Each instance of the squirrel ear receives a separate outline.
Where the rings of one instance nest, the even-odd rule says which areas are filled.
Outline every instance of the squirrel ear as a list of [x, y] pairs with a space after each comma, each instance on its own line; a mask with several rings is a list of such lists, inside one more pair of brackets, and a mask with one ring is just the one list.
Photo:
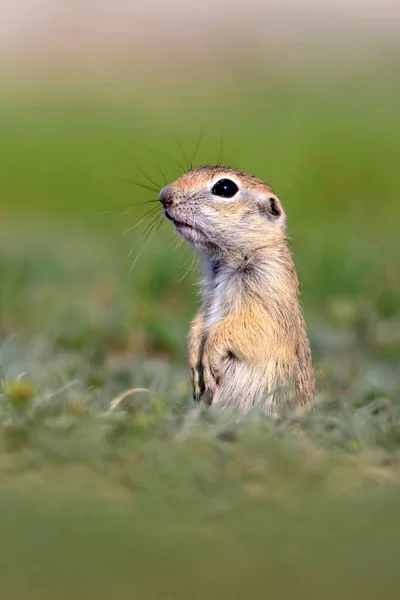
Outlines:
[[262, 208], [267, 212], [269, 216], [276, 218], [282, 215], [282, 208], [279, 201], [276, 197], [271, 196], [264, 200], [263, 200], [262, 204]]
[[267, 201], [267, 209], [268, 211], [271, 215], [276, 217], [280, 216], [282, 212], [280, 204], [278, 199], [273, 197], [269, 197]]

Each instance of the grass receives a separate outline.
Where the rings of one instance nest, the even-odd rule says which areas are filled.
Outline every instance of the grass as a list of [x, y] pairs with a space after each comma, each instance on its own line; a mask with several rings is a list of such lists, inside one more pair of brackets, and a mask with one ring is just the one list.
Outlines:
[[[0, 448], [2, 536], [0, 591], [5, 598], [104, 597], [127, 593], [139, 598], [194, 598], [291, 597], [396, 598], [399, 582], [396, 554], [399, 541], [400, 376], [399, 371], [400, 330], [397, 159], [400, 128], [397, 80], [388, 68], [356, 78], [321, 73], [318, 78], [266, 74], [248, 75], [252, 96], [232, 92], [236, 82], [228, 77], [215, 89], [194, 86], [158, 99], [152, 90], [121, 88], [119, 97], [101, 102], [82, 87], [70, 101], [47, 90], [45, 101], [27, 95], [1, 100], [0, 261]], [[186, 328], [197, 304], [197, 268], [186, 275], [192, 252], [183, 246], [174, 249], [175, 238], [166, 223], [130, 272], [129, 251], [141, 231], [123, 232], [143, 214], [154, 195], [119, 179], [144, 179], [136, 163], [160, 184], [162, 177], [151, 157], [153, 149], [168, 180], [176, 176], [173, 160], [185, 160], [172, 135], [177, 135], [186, 153], [195, 147], [201, 126], [204, 132], [195, 163], [216, 161], [222, 129], [225, 161], [265, 177], [282, 197], [289, 216], [291, 242], [303, 286], [303, 300], [320, 388], [313, 415], [285, 415], [276, 423], [249, 417], [238, 422], [211, 411], [187, 414], [192, 405], [185, 351]], [[136, 202], [128, 214], [119, 206]]]

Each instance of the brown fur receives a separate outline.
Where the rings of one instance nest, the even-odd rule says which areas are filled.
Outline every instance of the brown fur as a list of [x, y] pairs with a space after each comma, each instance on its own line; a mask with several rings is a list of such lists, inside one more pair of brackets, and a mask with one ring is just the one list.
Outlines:
[[[160, 192], [165, 214], [175, 225], [179, 233], [192, 244], [204, 258], [205, 270], [202, 305], [191, 326], [188, 345], [195, 400], [210, 404], [247, 410], [261, 403], [270, 415], [277, 415], [283, 405], [312, 405], [315, 389], [310, 349], [299, 301], [299, 285], [293, 261], [286, 241], [286, 217], [279, 200], [271, 188], [258, 178], [240, 171], [223, 167], [199, 167], [188, 172]], [[238, 185], [239, 192], [231, 199], [214, 196], [211, 191], [213, 185], [221, 179], [230, 179]]]

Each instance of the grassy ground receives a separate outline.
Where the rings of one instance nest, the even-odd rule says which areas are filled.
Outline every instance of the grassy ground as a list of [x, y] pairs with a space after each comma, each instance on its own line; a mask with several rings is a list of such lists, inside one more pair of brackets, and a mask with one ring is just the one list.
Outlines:
[[[2, 539], [0, 554], [0, 591], [5, 598], [104, 597], [128, 593], [139, 598], [193, 598], [291, 597], [396, 598], [399, 584], [396, 554], [399, 542], [400, 371], [399, 217], [397, 164], [400, 124], [395, 73], [389, 69], [356, 77], [325, 74], [309, 79], [272, 75], [248, 75], [252, 96], [235, 93], [235, 82], [227, 78], [216, 87], [166, 90], [163, 99], [152, 90], [121, 88], [117, 97], [103, 101], [83, 87], [66, 101], [64, 92], [3, 98], [0, 119], [2, 134], [0, 150], [0, 447]], [[222, 145], [226, 162], [266, 178], [281, 196], [289, 216], [291, 241], [303, 286], [303, 299], [319, 383], [318, 407], [313, 415], [284, 415], [278, 424], [249, 418], [237, 423], [210, 411], [187, 417], [191, 399], [185, 353], [186, 330], [197, 303], [195, 283], [199, 268], [188, 271], [192, 255], [164, 224], [130, 272], [132, 261], [143, 244], [146, 225], [123, 234], [148, 208], [155, 194], [120, 180], [129, 179], [148, 184], [140, 168], [161, 185], [163, 178], [152, 158], [153, 151], [168, 180], [177, 176], [175, 161], [185, 161], [173, 134], [190, 156], [203, 126], [204, 130], [195, 163], [216, 161]]]

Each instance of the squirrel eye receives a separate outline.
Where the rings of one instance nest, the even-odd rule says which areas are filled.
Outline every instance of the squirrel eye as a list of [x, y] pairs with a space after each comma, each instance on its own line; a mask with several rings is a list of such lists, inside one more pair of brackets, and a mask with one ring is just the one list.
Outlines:
[[227, 179], [222, 179], [217, 181], [211, 190], [213, 195], [227, 198], [231, 198], [237, 193], [239, 189], [237, 185], [231, 180]]

